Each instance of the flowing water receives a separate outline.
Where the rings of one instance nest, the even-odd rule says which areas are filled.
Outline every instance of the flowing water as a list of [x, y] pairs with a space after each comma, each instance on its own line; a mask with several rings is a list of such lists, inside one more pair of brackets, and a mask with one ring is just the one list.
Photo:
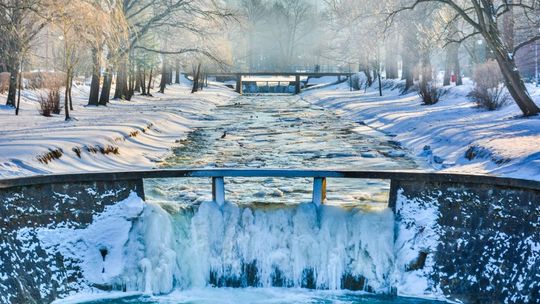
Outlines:
[[[393, 293], [397, 270], [394, 265], [394, 214], [387, 207], [389, 182], [377, 180], [351, 180], [329, 179], [328, 184], [328, 201], [318, 209], [311, 203], [312, 180], [267, 178], [257, 179], [235, 178], [226, 180], [226, 204], [221, 208], [211, 201], [211, 185], [208, 179], [153, 180], [147, 183], [145, 190], [149, 203], [140, 219], [135, 223], [126, 246], [130, 253], [128, 267], [115, 283], [126, 290], [146, 292], [147, 296], [110, 300], [101, 303], [429, 303], [389, 296]], [[356, 122], [345, 119], [335, 113], [311, 105], [295, 96], [241, 96], [229, 105], [220, 107], [201, 120], [200, 126], [181, 142], [164, 164], [165, 168], [295, 168], [360, 170], [377, 169], [417, 169], [416, 161], [388, 137]]]

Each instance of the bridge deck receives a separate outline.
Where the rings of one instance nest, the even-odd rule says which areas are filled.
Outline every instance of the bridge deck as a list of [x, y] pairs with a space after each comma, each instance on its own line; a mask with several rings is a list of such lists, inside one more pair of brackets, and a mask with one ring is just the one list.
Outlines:
[[[218, 72], [214, 73], [205, 73], [209, 76], [220, 77], [228, 77], [251, 76], [308, 76], [317, 77], [334, 76], [336, 77], [341, 76], [349, 76], [355, 74], [350, 72], [332, 72], [324, 73], [318, 72], [320, 73], [314, 72], [237, 72], [223, 73]], [[192, 76], [191, 72], [189, 75]]]

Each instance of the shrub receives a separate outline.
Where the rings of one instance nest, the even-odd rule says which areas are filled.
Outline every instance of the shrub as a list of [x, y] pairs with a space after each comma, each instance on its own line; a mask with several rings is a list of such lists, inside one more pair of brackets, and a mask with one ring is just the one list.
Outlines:
[[39, 111], [41, 115], [46, 117], [50, 117], [54, 114], [61, 114], [60, 92], [60, 88], [54, 88], [49, 90], [47, 94], [41, 94], [39, 97], [39, 101], [40, 107]]
[[491, 111], [496, 110], [506, 105], [510, 101], [510, 97], [503, 84], [504, 79], [497, 63], [493, 60], [489, 60], [488, 62], [478, 65], [475, 69], [473, 77], [475, 84], [475, 88], [467, 95], [471, 100], [476, 103], [478, 107], [486, 109]]
[[428, 105], [433, 105], [439, 102], [440, 98], [443, 96], [446, 91], [439, 87], [438, 87], [434, 81], [426, 82], [428, 81], [421, 81], [418, 85], [418, 93], [419, 95], [422, 99], [423, 104]]
[[66, 77], [65, 73], [59, 72], [27, 72], [29, 73], [23, 73], [24, 80], [25, 78], [27, 82], [27, 87], [34, 90], [41, 89], [52, 89], [59, 88], [65, 85], [65, 77]]
[[351, 81], [353, 90], [357, 91], [368, 87], [368, 81], [367, 77], [364, 72], [360, 72], [356, 74], [353, 74], [351, 77]]
[[48, 98], [51, 102], [53, 106], [52, 112], [54, 113], [52, 114], [60, 114], [62, 109], [60, 101], [60, 88], [58, 87], [54, 87], [56, 88], [51, 88], [48, 93]]

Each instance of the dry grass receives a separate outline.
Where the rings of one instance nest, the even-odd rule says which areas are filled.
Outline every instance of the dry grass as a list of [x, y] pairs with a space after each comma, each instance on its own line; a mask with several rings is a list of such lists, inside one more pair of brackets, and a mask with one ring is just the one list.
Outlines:
[[59, 148], [55, 149], [49, 149], [49, 152], [46, 153], [41, 155], [38, 155], [37, 158], [40, 163], [47, 164], [53, 161], [53, 160], [60, 159], [63, 155], [63, 150]]
[[112, 154], [117, 155], [119, 154], [119, 148], [115, 146], [110, 145], [104, 146], [97, 145], [95, 146], [86, 146], [85, 149], [90, 153], [91, 153], [95, 154], [100, 153], [104, 155]]

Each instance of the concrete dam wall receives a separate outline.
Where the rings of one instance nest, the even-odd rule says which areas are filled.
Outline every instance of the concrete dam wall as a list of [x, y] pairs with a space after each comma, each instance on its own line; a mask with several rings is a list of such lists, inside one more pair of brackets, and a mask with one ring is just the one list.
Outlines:
[[[540, 296], [540, 182], [478, 176], [397, 172], [302, 171], [274, 170], [166, 170], [160, 171], [34, 177], [0, 181], [0, 303], [47, 303], [74, 293], [91, 290], [114, 291], [136, 291], [159, 294], [206, 284], [221, 287], [271, 286], [328, 289], [359, 289], [377, 293], [397, 294], [416, 297], [434, 297], [473, 303], [539, 303]], [[376, 213], [342, 210], [333, 206], [303, 204], [281, 210], [260, 210], [255, 207], [239, 207], [229, 203], [221, 206], [211, 202], [180, 210], [144, 202], [143, 180], [147, 178], [215, 177], [238, 178], [260, 176], [351, 178], [367, 178], [391, 180], [388, 211]], [[277, 247], [290, 250], [291, 261], [276, 260], [263, 256]], [[331, 261], [338, 261], [332, 272], [325, 268]], [[275, 235], [276, 226], [284, 235]], [[199, 262], [192, 262], [195, 253]], [[238, 270], [230, 265], [242, 265]]]

